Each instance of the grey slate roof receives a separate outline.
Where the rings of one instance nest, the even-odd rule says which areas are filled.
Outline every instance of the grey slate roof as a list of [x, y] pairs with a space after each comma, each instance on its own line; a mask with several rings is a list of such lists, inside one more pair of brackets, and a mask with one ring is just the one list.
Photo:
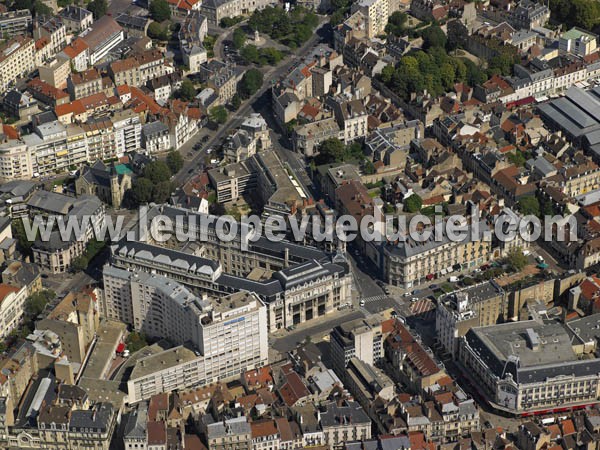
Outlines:
[[147, 405], [145, 402], [141, 402], [133, 412], [128, 415], [126, 424], [123, 433], [124, 439], [146, 439], [148, 416], [147, 409]]
[[[493, 373], [501, 379], [509, 372], [517, 383], [529, 383], [542, 382], [549, 378], [561, 376], [583, 376], [600, 373], [600, 358], [579, 360], [572, 348], [570, 336], [562, 324], [555, 322], [542, 323], [532, 320], [474, 328], [468, 331], [464, 339], [471, 349], [476, 353]], [[531, 336], [536, 337], [540, 346], [539, 350], [534, 350], [531, 345]]]
[[114, 413], [114, 409], [112, 403], [97, 403], [92, 410], [76, 410], [72, 412], [69, 427], [72, 432], [92, 430], [96, 432], [104, 432], [108, 429]]
[[346, 421], [349, 424], [358, 424], [371, 423], [370, 419], [361, 406], [355, 401], [347, 401], [346, 404], [339, 405], [335, 402], [326, 403], [325, 407], [326, 411], [320, 413], [321, 423], [322, 427], [338, 427]]
[[10, 194], [15, 197], [23, 197], [27, 195], [35, 189], [37, 183], [33, 181], [19, 180], [13, 180], [0, 185], [0, 193], [5, 194]]

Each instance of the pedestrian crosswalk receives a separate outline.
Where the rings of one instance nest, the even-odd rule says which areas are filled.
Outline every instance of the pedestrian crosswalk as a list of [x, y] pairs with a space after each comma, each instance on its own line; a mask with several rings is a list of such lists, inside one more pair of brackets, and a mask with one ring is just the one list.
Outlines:
[[387, 295], [382, 295], [384, 294], [376, 296], [368, 297], [364, 297], [360, 298], [360, 301], [365, 303], [369, 303], [374, 302], [385, 300], [389, 298], [391, 298]]

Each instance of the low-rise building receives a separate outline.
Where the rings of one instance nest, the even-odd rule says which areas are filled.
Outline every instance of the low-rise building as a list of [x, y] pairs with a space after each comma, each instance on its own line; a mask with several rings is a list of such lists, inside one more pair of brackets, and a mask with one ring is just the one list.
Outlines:
[[115, 47], [124, 40], [124, 33], [122, 28], [112, 17], [105, 15], [93, 23], [90, 28], [79, 36], [85, 43], [89, 49], [89, 58], [88, 65], [93, 66], [102, 59]]
[[67, 81], [71, 73], [70, 60], [64, 54], [60, 53], [52, 60], [41, 66], [38, 66], [39, 75], [39, 79], [58, 89], [64, 89], [67, 85]]
[[354, 401], [343, 401], [339, 402], [329, 402], [324, 405], [324, 411], [320, 412], [320, 424], [323, 430], [324, 442], [331, 448], [335, 448], [338, 446], [350, 441], [364, 441], [371, 438], [371, 421], [369, 417], [358, 403]]
[[77, 33], [88, 29], [93, 23], [93, 13], [79, 6], [73, 5], [68, 5], [60, 11], [59, 15], [62, 21], [66, 26], [68, 31], [71, 33]]
[[81, 364], [85, 361], [86, 356], [94, 340], [99, 327], [99, 314], [96, 296], [89, 292], [69, 292], [54, 308], [45, 318], [36, 322], [36, 330], [49, 330], [59, 335], [63, 350], [70, 362]]
[[408, 288], [446, 273], [456, 265], [465, 268], [478, 266], [492, 259], [491, 238], [487, 224], [482, 221], [467, 227], [467, 232], [462, 234], [463, 238], [457, 241], [449, 239], [443, 228], [443, 223], [439, 230], [430, 230], [429, 239], [418, 242], [414, 241], [409, 235], [399, 237], [398, 242], [385, 244], [380, 248], [383, 252], [383, 277], [390, 284]]
[[68, 91], [71, 97], [71, 100], [75, 100], [90, 96], [99, 93], [103, 91], [103, 84], [102, 77], [97, 69], [93, 68], [82, 72], [74, 73], [70, 75], [67, 81]]
[[321, 143], [327, 139], [336, 138], [343, 140], [344, 136], [335, 118], [331, 117], [318, 121], [309, 123], [298, 127], [294, 129], [292, 140], [294, 150], [308, 157], [314, 156], [318, 154], [318, 148]]
[[186, 18], [182, 24], [178, 34], [180, 49], [183, 56], [184, 63], [189, 69], [190, 73], [195, 73], [200, 72], [202, 64], [207, 63], [207, 51], [204, 47], [203, 43], [208, 31], [208, 19], [197, 11], [192, 11]]
[[24, 316], [24, 307], [28, 291], [26, 285], [19, 288], [8, 284], [0, 283], [0, 339], [4, 339], [21, 324]]
[[45, 37], [49, 46], [49, 54], [51, 58], [62, 51], [67, 44], [67, 29], [61, 18], [54, 17], [46, 21], [45, 22], [42, 16], [42, 22], [34, 24], [34, 38], [38, 40]]
[[147, 18], [137, 15], [132, 15], [125, 13], [121, 13], [116, 17], [116, 21], [125, 31], [128, 37], [145, 37], [150, 23], [151, 23], [151, 19]]
[[171, 142], [169, 134], [169, 127], [160, 121], [156, 121], [143, 125], [141, 136], [141, 145], [145, 150], [145, 154], [153, 154], [166, 151], [171, 147]]
[[330, 343], [332, 363], [334, 369], [343, 382], [348, 376], [346, 369], [352, 358], [356, 358], [370, 365], [378, 364], [384, 355], [383, 348], [384, 335], [382, 329], [381, 321], [374, 317], [366, 319], [358, 319], [344, 323], [335, 327], [330, 334]]
[[[166, 338], [177, 344], [191, 342], [197, 353], [190, 363], [196, 372], [194, 378], [179, 381], [183, 384], [170, 389], [178, 389], [196, 384], [206, 384], [220, 379], [237, 377], [246, 370], [259, 367], [267, 363], [267, 317], [265, 305], [255, 294], [240, 292], [213, 300], [201, 300], [177, 282], [164, 277], [143, 272], [134, 273], [108, 266], [104, 268], [105, 298], [107, 316], [123, 321], [149, 336]], [[157, 367], [145, 365], [142, 360], [140, 365], [136, 365], [128, 383], [129, 401], [135, 402], [159, 392], [168, 392], [165, 388], [166, 377], [154, 373]], [[224, 349], [222, 340], [226, 335], [228, 343]], [[182, 370], [177, 360], [173, 370]]]

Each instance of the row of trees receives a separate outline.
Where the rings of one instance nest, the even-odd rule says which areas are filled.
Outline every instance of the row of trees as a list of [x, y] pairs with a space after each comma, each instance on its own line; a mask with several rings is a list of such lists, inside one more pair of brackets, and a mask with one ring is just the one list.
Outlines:
[[305, 42], [312, 36], [314, 28], [318, 25], [318, 18], [314, 13], [301, 6], [296, 6], [288, 14], [282, 7], [269, 7], [260, 10], [256, 10], [248, 20], [248, 26], [254, 31], [268, 35], [272, 38], [291, 48], [296, 48]]

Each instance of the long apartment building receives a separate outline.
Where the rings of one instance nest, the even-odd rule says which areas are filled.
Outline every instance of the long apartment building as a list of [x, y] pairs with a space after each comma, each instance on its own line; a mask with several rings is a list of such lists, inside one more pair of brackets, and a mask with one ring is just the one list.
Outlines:
[[482, 221], [476, 226], [469, 226], [463, 238], [457, 241], [451, 240], [443, 230], [432, 231], [427, 239], [421, 242], [413, 239], [408, 235], [403, 239], [398, 239], [398, 242], [390, 242], [381, 246], [381, 259], [382, 275], [388, 284], [408, 288], [451, 272], [454, 266], [459, 265], [461, 269], [472, 268], [490, 260], [492, 256], [491, 239], [486, 238], [486, 233], [489, 229], [486, 223]]
[[292, 177], [288, 173], [282, 162], [274, 151], [257, 152], [245, 161], [232, 163], [224, 167], [212, 169], [209, 173], [209, 177], [216, 190], [219, 202], [236, 201], [241, 196], [254, 192], [259, 193], [263, 208], [263, 216], [278, 215], [285, 217], [291, 215], [311, 201], [309, 195], [299, 183]]
[[[198, 353], [196, 362], [201, 378], [199, 385], [236, 376], [248, 370], [262, 366], [268, 362], [267, 320], [265, 305], [254, 293], [239, 292], [210, 299], [203, 299], [195, 295], [181, 284], [169, 278], [144, 272], [132, 272], [108, 266], [104, 270], [105, 301], [112, 305], [122, 320], [148, 336], [167, 339], [176, 345], [190, 343]], [[141, 382], [131, 384], [130, 399], [145, 398], [155, 393], [154, 389]]]
[[23, 10], [9, 11], [0, 13], [0, 32], [4, 37], [5, 33], [9, 36], [18, 35], [24, 35], [30, 28], [32, 24], [32, 15], [30, 10], [25, 9]]
[[9, 87], [15, 83], [17, 78], [28, 74], [35, 69], [35, 44], [32, 38], [24, 36], [16, 36], [5, 42], [0, 48], [0, 91], [5, 92]]

